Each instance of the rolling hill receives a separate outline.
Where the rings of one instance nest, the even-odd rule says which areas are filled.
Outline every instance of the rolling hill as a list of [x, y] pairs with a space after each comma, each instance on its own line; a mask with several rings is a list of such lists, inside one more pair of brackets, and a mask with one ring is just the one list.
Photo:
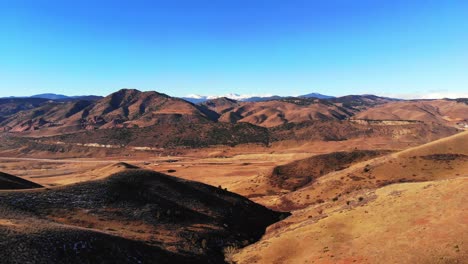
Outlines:
[[59, 131], [64, 133], [67, 132], [73, 132], [82, 129], [80, 112], [91, 105], [92, 105], [92, 101], [73, 101], [69, 102], [49, 102], [38, 107], [25, 111], [19, 112], [7, 118], [0, 123], [8, 132], [20, 132], [41, 130], [47, 130], [51, 132]]
[[[468, 198], [465, 190], [468, 186], [468, 131], [459, 134], [402, 151], [363, 161], [357, 160], [344, 168], [338, 168], [301, 185], [297, 190], [284, 189], [284, 194], [280, 194], [272, 204], [268, 202], [275, 200], [274, 196], [259, 198], [262, 202], [272, 208], [293, 210], [292, 216], [269, 227], [266, 234], [259, 242], [232, 253], [230, 259], [237, 263], [303, 263], [312, 259], [320, 263], [463, 263], [468, 257], [465, 249], [467, 228], [466, 221], [468, 209], [464, 201]], [[322, 160], [324, 156], [317, 156], [284, 165], [282, 170], [285, 180], [289, 176], [293, 182], [298, 173], [307, 173], [313, 174], [318, 161]], [[274, 171], [269, 177], [278, 178]]]
[[292, 216], [268, 228], [267, 233], [259, 242], [233, 253], [231, 259], [237, 263], [306, 263], [311, 260], [317, 263], [465, 263], [468, 258], [466, 247], [466, 236], [468, 229], [466, 222], [468, 208], [466, 204], [468, 181], [466, 177], [447, 180], [396, 184], [374, 190], [366, 191], [347, 196], [347, 200], [325, 203], [318, 206], [311, 206], [299, 211], [294, 211]]
[[175, 120], [185, 119], [189, 121], [201, 121], [210, 120], [209, 116], [203, 112], [196, 106], [183, 100], [175, 98], [156, 92], [143, 92], [133, 89], [123, 89], [98, 101], [91, 107], [82, 112], [82, 117], [85, 126], [95, 128], [126, 127], [138, 126], [143, 127], [155, 124], [159, 122], [171, 122]]
[[[356, 96], [346, 100], [349, 104], [344, 104], [337, 98], [320, 99], [314, 98], [283, 98], [271, 100], [255, 102], [240, 102], [225, 98], [216, 99], [205, 102], [201, 104], [220, 115], [219, 121], [232, 123], [241, 122], [245, 122], [266, 127], [273, 127], [291, 123], [298, 123], [310, 121], [330, 121], [343, 120], [351, 117], [357, 112], [368, 106], [373, 106], [390, 101], [384, 98], [367, 96], [363, 97]], [[357, 104], [362, 108], [358, 108], [350, 102]], [[338, 100], [336, 104], [330, 100]]]
[[359, 119], [386, 120], [413, 120], [422, 121], [428, 123], [436, 123], [446, 125], [454, 126], [458, 123], [468, 124], [468, 105], [463, 102], [458, 102], [455, 100], [450, 100], [444, 99], [442, 100], [431, 100], [409, 101], [392, 102], [387, 104], [376, 106], [375, 108], [371, 108], [357, 114], [354, 118]]
[[350, 152], [335, 152], [328, 154], [317, 155], [301, 160], [295, 161], [285, 165], [276, 166], [269, 178], [270, 185], [288, 190], [296, 190], [308, 184], [322, 176], [334, 171], [341, 170], [348, 167], [354, 163], [368, 160], [378, 156], [381, 156], [389, 153], [391, 151], [374, 150], [357, 150]]
[[19, 263], [23, 261], [38, 263], [56, 263], [64, 261], [68, 263], [102, 263], [108, 261], [111, 255], [113, 263], [222, 263], [224, 260], [223, 249], [229, 246], [244, 246], [259, 239], [267, 226], [288, 215], [287, 213], [277, 213], [230, 192], [203, 184], [176, 178], [152, 171], [142, 170], [126, 165], [116, 165], [127, 168], [100, 180], [47, 189], [24, 192], [0, 192], [0, 232], [2, 239], [0, 254], [4, 263]]
[[132, 89], [123, 89], [99, 100], [51, 101], [44, 105], [25, 107], [24, 111], [11, 110], [4, 115], [0, 125], [5, 130], [13, 132], [36, 131], [52, 134], [76, 132], [82, 130], [87, 130], [125, 127], [145, 127], [159, 123], [188, 122], [202, 122], [211, 121], [211, 118], [216, 118], [216, 114], [208, 110], [179, 99], [155, 92], [142, 92]]
[[467, 176], [468, 168], [468, 132], [463, 132], [453, 136], [434, 141], [423, 145], [362, 162], [355, 163], [346, 168], [329, 173], [322, 176], [316, 180], [295, 191], [280, 196], [273, 202], [272, 207], [290, 210], [291, 200], [296, 208], [303, 208], [309, 205], [319, 203], [330, 200], [341, 200], [343, 195], [363, 189], [372, 189], [395, 183], [408, 182], [416, 182], [440, 180], [454, 178], [460, 176]]

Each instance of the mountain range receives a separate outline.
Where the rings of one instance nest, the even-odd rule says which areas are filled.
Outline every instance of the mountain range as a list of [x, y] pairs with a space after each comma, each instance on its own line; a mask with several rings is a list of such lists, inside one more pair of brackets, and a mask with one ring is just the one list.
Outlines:
[[29, 98], [36, 98], [54, 100], [59, 100], [63, 101], [72, 100], [97, 100], [103, 98], [102, 96], [93, 95], [89, 95], [69, 96], [60, 94], [48, 93], [42, 93], [44, 94], [40, 94], [29, 96], [23, 96], [15, 97], [17, 96], [4, 97], [0, 98], [1, 99], [8, 99]]
[[210, 96], [193, 94], [185, 97], [180, 97], [183, 99], [190, 102], [195, 103], [202, 103], [211, 100], [219, 98], [223, 98], [223, 97], [239, 101], [246, 102], [253, 102], [273, 100], [288, 98], [296, 97], [303, 98], [310, 98], [327, 99], [335, 97], [316, 93], [311, 93], [303, 95], [297, 96], [289, 96], [267, 95], [243, 95], [232, 93], [220, 96]]
[[[210, 100], [224, 97], [235, 100], [240, 101], [251, 102], [273, 100], [277, 99], [290, 98], [295, 96], [262, 95], [242, 95], [234, 93], [230, 93], [225, 95], [220, 96], [208, 95], [201, 95], [193, 94], [185, 96], [180, 98], [185, 100], [196, 104], [204, 102]], [[68, 95], [49, 93], [44, 93], [35, 95], [18, 97], [13, 96], [0, 98], [0, 99], [27, 98], [39, 98], [53, 100], [96, 100], [103, 98], [102, 96], [92, 95], [66, 96]], [[317, 93], [311, 93], [303, 95], [296, 97], [305, 98], [313, 98], [324, 99], [335, 98], [332, 96], [324, 95]]]
[[374, 96], [361, 96], [319, 99], [315, 97], [281, 97], [274, 99], [255, 101], [239, 101], [224, 97], [209, 100], [202, 103], [195, 104], [185, 100], [153, 91], [144, 92], [134, 89], [122, 89], [103, 98], [91, 97], [66, 97], [59, 95], [41, 95], [49, 99], [39, 98], [41, 94], [30, 98], [12, 98], [0, 99], [0, 126], [4, 131], [16, 132], [45, 130], [59, 133], [111, 128], [124, 128], [147, 127], [159, 124], [190, 123], [207, 123], [220, 122], [233, 124], [238, 123], [248, 123], [264, 127], [272, 127], [289, 123], [295, 123], [314, 120], [344, 120], [369, 107], [389, 102], [393, 100]]
[[353, 95], [321, 99], [314, 97], [290, 97], [259, 101], [240, 101], [222, 97], [195, 104], [185, 100], [153, 91], [144, 92], [134, 89], [122, 89], [102, 98], [49, 99], [37, 98], [8, 98], [0, 99], [0, 130], [12, 134], [34, 136], [56, 136], [54, 140], [84, 144], [91, 143], [153, 147], [175, 147], [180, 146], [199, 147], [213, 145], [235, 145], [247, 143], [254, 143], [266, 145], [276, 141], [291, 140], [344, 140], [350, 138], [376, 136], [407, 138], [419, 134], [422, 141], [452, 134], [468, 125], [468, 105], [465, 99], [450, 100], [446, 99], [406, 101], [372, 95]]

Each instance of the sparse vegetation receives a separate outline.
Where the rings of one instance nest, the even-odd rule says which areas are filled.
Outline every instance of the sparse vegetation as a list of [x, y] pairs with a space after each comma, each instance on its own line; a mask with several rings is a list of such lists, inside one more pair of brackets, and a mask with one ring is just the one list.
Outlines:
[[[78, 184], [56, 189], [42, 190], [31, 192], [16, 192], [0, 193], [0, 219], [8, 219], [9, 223], [0, 221], [0, 234], [5, 233], [16, 236], [16, 231], [25, 233], [25, 244], [37, 240], [40, 244], [27, 244], [32, 255], [20, 253], [25, 257], [42, 259], [56, 258], [59, 253], [70, 259], [69, 263], [89, 262], [91, 256], [98, 261], [111, 255], [124, 258], [123, 264], [128, 262], [123, 256], [135, 256], [140, 262], [149, 262], [161, 259], [168, 262], [187, 263], [189, 258], [191, 263], [204, 263], [208, 260], [218, 262], [224, 259], [223, 251], [224, 245], [242, 244], [246, 241], [259, 239], [268, 225], [279, 220], [283, 213], [276, 213], [239, 196], [226, 191], [220, 192], [214, 187], [184, 180], [150, 171], [131, 168], [103, 180]], [[172, 244], [163, 239], [156, 243], [147, 241], [148, 234], [164, 234], [171, 237], [177, 237], [179, 251], [165, 250]], [[85, 245], [76, 256], [71, 245], [79, 242]], [[13, 212], [25, 212], [18, 215], [11, 213], [4, 208], [12, 208]], [[23, 224], [37, 228], [33, 230], [22, 228]], [[1, 241], [0, 250], [5, 245], [12, 246]], [[215, 242], [219, 237], [223, 237], [223, 242]], [[11, 255], [1, 257], [12, 259]], [[191, 226], [201, 226], [194, 230]], [[64, 246], [66, 251], [60, 253]], [[55, 262], [53, 259], [44, 262]], [[56, 242], [48, 243], [49, 239]], [[140, 240], [148, 242], [143, 244]], [[111, 232], [112, 236], [105, 233]]]
[[223, 251], [224, 255], [224, 259], [227, 263], [231, 264], [235, 264], [234, 257], [234, 255], [238, 252], [238, 248], [234, 246], [226, 246]]
[[[310, 158], [292, 162], [289, 164], [278, 166], [274, 168], [269, 180], [271, 185], [280, 187], [280, 188], [293, 191], [304, 186], [309, 184], [318, 178], [331, 172], [345, 169], [349, 165], [356, 162], [363, 161], [390, 153], [390, 151], [382, 150], [370, 151], [372, 150], [357, 150], [359, 151], [345, 152], [336, 152], [328, 154], [314, 156]], [[365, 178], [352, 175], [348, 176], [354, 180], [361, 180]]]

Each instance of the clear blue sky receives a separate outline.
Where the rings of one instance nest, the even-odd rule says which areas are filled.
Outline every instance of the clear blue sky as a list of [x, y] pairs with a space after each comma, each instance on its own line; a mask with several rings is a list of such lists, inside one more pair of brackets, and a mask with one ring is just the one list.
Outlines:
[[81, 0], [77, 1], [47, 0], [0, 0], [0, 96], [23, 95], [51, 92], [71, 95], [86, 94], [105, 95], [124, 87], [158, 91], [177, 96], [189, 94], [223, 94], [227, 93], [296, 95], [312, 92], [335, 95], [372, 93], [382, 95], [401, 95], [413, 97], [445, 94], [466, 95], [468, 88], [468, 1], [432, 0], [322, 0], [287, 1], [265, 0], [169, 0], [165, 1]]

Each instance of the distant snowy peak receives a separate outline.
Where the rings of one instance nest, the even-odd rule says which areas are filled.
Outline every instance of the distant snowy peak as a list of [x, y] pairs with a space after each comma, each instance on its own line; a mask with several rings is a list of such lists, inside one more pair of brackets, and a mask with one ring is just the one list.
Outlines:
[[185, 98], [200, 99], [207, 99], [207, 96], [203, 96], [196, 94], [190, 94], [185, 97], [182, 98]]
[[214, 99], [224, 97], [235, 100], [241, 101], [245, 101], [255, 97], [261, 98], [265, 98], [273, 96], [270, 94], [250, 94], [242, 95], [233, 93], [229, 93], [231, 94], [228, 94], [220, 96], [212, 96], [208, 99]]
[[220, 95], [213, 95], [207, 96], [195, 94], [191, 94], [181, 98], [185, 100], [194, 103], [200, 103], [205, 101], [224, 97], [235, 100], [240, 101], [249, 101], [253, 98], [269, 98], [273, 96], [269, 94], [263, 94], [259, 95], [255, 94], [242, 95], [234, 93], [228, 93], [230, 94]]
[[[207, 96], [195, 94], [191, 94], [181, 98], [185, 100], [194, 103], [201, 103], [210, 100], [224, 97], [235, 100], [248, 102], [261, 101], [278, 99], [290, 97], [294, 96], [281, 96], [269, 94], [244, 94], [244, 95], [233, 93], [218, 96], [214, 95]], [[317, 93], [312, 93], [308, 94], [294, 97], [310, 98], [312, 97], [321, 99], [325, 99], [334, 98], [333, 96], [324, 95]]]

